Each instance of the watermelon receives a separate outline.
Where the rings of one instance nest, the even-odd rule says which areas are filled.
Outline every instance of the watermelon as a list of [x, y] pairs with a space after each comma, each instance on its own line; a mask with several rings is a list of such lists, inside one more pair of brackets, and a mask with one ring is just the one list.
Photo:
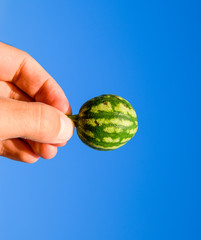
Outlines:
[[97, 150], [104, 150], [104, 151], [117, 149], [125, 144], [137, 133], [138, 125], [136, 113], [130, 103], [121, 97], [114, 95], [110, 94], [106, 94], [90, 99], [81, 107], [78, 115], [67, 116], [73, 120], [77, 129], [77, 133], [80, 139], [88, 146]]

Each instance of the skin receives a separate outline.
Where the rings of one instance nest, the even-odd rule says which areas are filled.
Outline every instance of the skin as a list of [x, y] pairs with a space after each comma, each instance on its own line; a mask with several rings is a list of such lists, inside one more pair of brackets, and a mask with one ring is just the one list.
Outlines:
[[63, 114], [71, 115], [71, 107], [62, 89], [56, 82], [30, 55], [23, 51], [0, 42], [0, 128], [0, 155], [11, 159], [29, 163], [34, 163], [41, 157], [47, 159], [51, 159], [57, 154], [57, 147], [64, 146], [73, 134], [74, 128], [72, 121], [65, 122], [66, 131], [59, 135], [61, 128], [61, 118], [69, 119]]

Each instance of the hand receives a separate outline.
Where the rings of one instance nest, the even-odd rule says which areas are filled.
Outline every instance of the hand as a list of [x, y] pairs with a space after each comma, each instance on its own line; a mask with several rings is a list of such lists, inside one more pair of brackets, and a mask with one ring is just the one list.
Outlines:
[[67, 99], [63, 91], [53, 78], [28, 54], [20, 50], [0, 42], [0, 155], [8, 158], [25, 162], [30, 163], [37, 161], [40, 156], [47, 159], [54, 157], [56, 155], [58, 146], [63, 146], [69, 140], [73, 133], [74, 129], [73, 123], [65, 114], [71, 115], [71, 108]]

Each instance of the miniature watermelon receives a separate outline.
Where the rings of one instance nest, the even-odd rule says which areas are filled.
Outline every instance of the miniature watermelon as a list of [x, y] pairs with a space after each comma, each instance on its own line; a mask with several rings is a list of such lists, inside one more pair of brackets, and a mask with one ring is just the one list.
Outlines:
[[129, 102], [122, 98], [118, 96], [110, 94], [106, 94], [91, 99], [86, 102], [80, 109], [79, 114], [77, 115], [67, 116], [73, 120], [77, 129], [77, 133], [80, 139], [87, 145], [92, 148], [99, 150], [113, 150], [118, 148], [122, 146], [128, 142], [136, 133], [138, 128], [137, 116], [135, 111]]

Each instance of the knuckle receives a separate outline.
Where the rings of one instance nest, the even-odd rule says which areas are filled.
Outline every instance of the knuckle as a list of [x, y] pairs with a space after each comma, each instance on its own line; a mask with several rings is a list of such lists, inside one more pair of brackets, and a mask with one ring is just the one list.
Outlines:
[[48, 135], [48, 137], [53, 137], [57, 135], [59, 131], [57, 121], [58, 123], [59, 117], [55, 110], [53, 108], [47, 105], [42, 103], [38, 103], [37, 112], [36, 111], [37, 124], [36, 128], [38, 133], [41, 137], [45, 138], [46, 135]]
[[23, 58], [27, 60], [32, 58], [32, 56], [28, 53], [23, 50], [20, 50], [23, 57]]

